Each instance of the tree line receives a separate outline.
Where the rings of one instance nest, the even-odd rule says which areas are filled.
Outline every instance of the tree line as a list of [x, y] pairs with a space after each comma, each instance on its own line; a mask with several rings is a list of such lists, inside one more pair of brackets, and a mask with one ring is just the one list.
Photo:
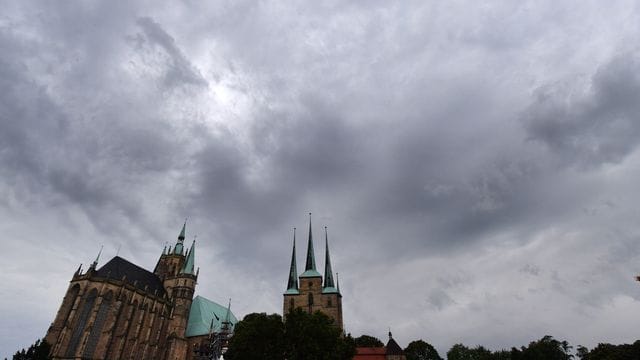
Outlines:
[[[353, 358], [357, 347], [381, 347], [385, 345], [378, 338], [368, 335], [363, 335], [354, 339], [351, 335], [344, 335], [334, 324], [332, 319], [320, 312], [311, 314], [298, 309], [287, 315], [284, 319], [278, 314], [255, 313], [245, 316], [243, 320], [236, 324], [234, 334], [229, 343], [229, 348], [225, 356], [225, 360], [283, 360], [348, 360]], [[561, 341], [547, 335], [522, 347], [505, 350], [492, 351], [482, 346], [468, 347], [462, 344], [454, 344], [445, 355], [448, 360], [640, 360], [640, 339], [631, 344], [614, 345], [602, 343], [591, 350], [583, 346], [578, 346], [574, 349], [567, 341]], [[408, 360], [445, 360], [432, 345], [421, 339], [410, 342], [404, 351]], [[28, 348], [17, 351], [13, 356], [12, 360], [49, 360], [50, 345], [45, 340], [38, 340]]]

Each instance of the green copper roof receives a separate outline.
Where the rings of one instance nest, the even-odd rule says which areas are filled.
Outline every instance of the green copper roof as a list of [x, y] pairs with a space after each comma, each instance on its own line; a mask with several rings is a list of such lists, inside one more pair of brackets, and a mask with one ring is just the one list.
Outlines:
[[311, 217], [311, 213], [309, 213], [309, 231], [307, 252], [305, 268], [305, 272], [299, 276], [302, 277], [314, 277], [319, 276], [321, 277], [320, 273], [317, 272], [316, 268], [314, 252], [313, 245], [312, 228]]
[[195, 274], [194, 270], [195, 256], [195, 240], [194, 238], [192, 246], [189, 250], [187, 256], [183, 269], [182, 268], [181, 273], [192, 274], [196, 275]]
[[191, 307], [185, 336], [190, 337], [204, 335], [208, 335], [210, 332], [210, 328], [213, 322], [213, 332], [219, 332], [226, 317], [228, 316], [229, 321], [234, 327], [237, 322], [237, 319], [233, 313], [226, 307], [200, 296], [196, 296], [193, 301]]
[[294, 230], [293, 247], [291, 261], [290, 270], [287, 287], [287, 292], [294, 291], [290, 293], [298, 293], [298, 282], [297, 275], [296, 252], [296, 242], [295, 227]]
[[183, 255], [183, 243], [185, 238], [186, 222], [183, 225], [182, 229], [178, 237], [178, 240], [174, 248], [173, 254]]
[[331, 293], [335, 293], [339, 294], [340, 293], [338, 289], [334, 287], [325, 287], [322, 289], [322, 293], [329, 294]]
[[325, 243], [326, 247], [325, 252], [325, 265], [324, 284], [323, 288], [334, 288], [335, 286], [332, 271], [330, 257], [328, 242], [327, 228], [325, 225]]

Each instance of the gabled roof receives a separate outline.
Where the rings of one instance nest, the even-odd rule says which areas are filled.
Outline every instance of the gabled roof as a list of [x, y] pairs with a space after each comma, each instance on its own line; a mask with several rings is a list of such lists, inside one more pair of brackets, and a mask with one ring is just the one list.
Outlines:
[[147, 288], [146, 292], [153, 293], [157, 291], [157, 295], [161, 296], [165, 294], [165, 290], [161, 281], [158, 276], [149, 271], [138, 266], [118, 256], [116, 256], [109, 261], [97, 271], [95, 276], [110, 279], [121, 280], [126, 277], [125, 282], [132, 285], [139, 289], [144, 290]]
[[[227, 307], [221, 305], [217, 303], [198, 295], [194, 299], [191, 306], [185, 337], [190, 337], [204, 335], [208, 335], [210, 332], [210, 328], [213, 322], [213, 332], [219, 332], [227, 314]], [[229, 311], [229, 318], [232, 328], [237, 323], [237, 319], [233, 313]]]
[[389, 355], [403, 355], [404, 353], [402, 349], [393, 338], [390, 337], [390, 338], [386, 346], [386, 354]]

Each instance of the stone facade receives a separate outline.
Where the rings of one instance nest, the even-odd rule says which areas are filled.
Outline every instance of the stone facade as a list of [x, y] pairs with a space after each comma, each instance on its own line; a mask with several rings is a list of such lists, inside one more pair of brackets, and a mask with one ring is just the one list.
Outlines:
[[310, 219], [309, 228], [309, 236], [305, 268], [305, 270], [298, 278], [297, 273], [295, 242], [295, 228], [294, 231], [294, 241], [289, 278], [286, 291], [283, 295], [283, 313], [285, 317], [293, 309], [300, 308], [307, 312], [312, 313], [319, 311], [329, 316], [341, 330], [343, 330], [342, 297], [338, 286], [334, 285], [333, 274], [330, 260], [327, 231], [325, 226], [325, 264], [324, 283], [323, 276], [316, 270], [311, 221]]
[[185, 254], [183, 250], [184, 226], [175, 249], [164, 250], [153, 272], [147, 271], [118, 256], [114, 257], [102, 267], [97, 269], [98, 258], [84, 274], [80, 267], [73, 275], [63, 301], [45, 337], [46, 341], [52, 346], [51, 355], [53, 359], [85, 359], [188, 360], [194, 358], [194, 350], [201, 347], [208, 336], [186, 337], [190, 311], [198, 276], [193, 267], [195, 244]]

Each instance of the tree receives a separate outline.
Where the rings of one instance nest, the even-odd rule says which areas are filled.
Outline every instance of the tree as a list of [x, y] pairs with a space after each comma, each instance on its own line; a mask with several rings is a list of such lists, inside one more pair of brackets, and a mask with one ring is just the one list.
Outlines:
[[358, 347], [382, 347], [384, 346], [383, 342], [379, 339], [375, 337], [368, 335], [362, 335], [356, 338], [355, 339], [355, 345]]
[[281, 316], [276, 314], [268, 315], [265, 313], [253, 313], [245, 316], [242, 321], [236, 324], [233, 337], [229, 340], [229, 347], [225, 355], [225, 359], [232, 360], [256, 360], [260, 359], [275, 360], [285, 359], [284, 326]]
[[349, 336], [343, 338], [341, 335], [341, 330], [335, 325], [333, 320], [326, 315], [320, 312], [310, 314], [300, 309], [296, 309], [287, 315], [285, 325], [286, 358], [290, 360], [314, 360], [329, 359], [344, 360], [351, 359], [355, 354], [355, 341]]
[[44, 339], [38, 339], [35, 343], [30, 346], [27, 350], [23, 349], [16, 352], [13, 356], [13, 360], [46, 360], [50, 359], [49, 355], [51, 347]]
[[528, 347], [522, 347], [522, 359], [527, 360], [541, 359], [552, 360], [569, 360], [573, 357], [570, 353], [572, 347], [565, 341], [559, 341], [548, 335], [547, 335], [537, 341], [531, 342]]
[[258, 359], [279, 360], [283, 359], [294, 360], [344, 360], [351, 359], [355, 354], [355, 340], [350, 336], [342, 336], [341, 331], [327, 315], [319, 312], [309, 314], [299, 309], [288, 313], [284, 324], [280, 315], [253, 314], [248, 315], [236, 325], [234, 334], [229, 343], [229, 347], [224, 357], [228, 360], [251, 360]]
[[443, 360], [439, 355], [436, 349], [430, 344], [420, 339], [421, 340], [412, 341], [407, 347], [404, 351], [406, 356], [407, 360]]

